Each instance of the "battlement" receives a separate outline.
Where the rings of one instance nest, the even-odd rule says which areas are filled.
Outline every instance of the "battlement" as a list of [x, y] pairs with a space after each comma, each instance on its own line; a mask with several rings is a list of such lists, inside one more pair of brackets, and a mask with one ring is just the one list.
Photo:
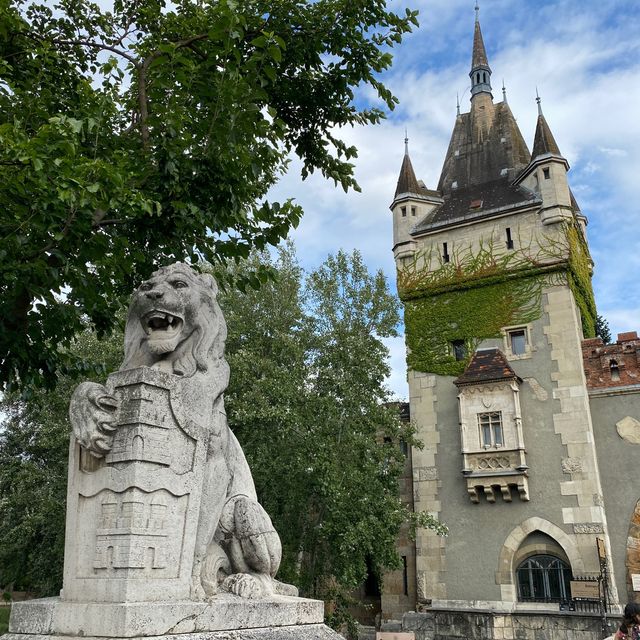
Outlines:
[[616, 343], [605, 345], [600, 337], [582, 341], [582, 350], [585, 373], [588, 389], [604, 389], [640, 385], [640, 339], [636, 331], [618, 334]]

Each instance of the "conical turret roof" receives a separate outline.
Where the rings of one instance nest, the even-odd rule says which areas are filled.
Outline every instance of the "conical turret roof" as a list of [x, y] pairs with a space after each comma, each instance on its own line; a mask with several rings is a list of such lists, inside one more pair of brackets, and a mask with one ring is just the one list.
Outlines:
[[552, 154], [562, 157], [562, 155], [546, 120], [541, 111], [538, 117], [532, 153], [532, 159], [545, 154]]
[[403, 193], [413, 193], [418, 194], [422, 191], [415, 174], [408, 152], [405, 152], [395, 193], [395, 197]]

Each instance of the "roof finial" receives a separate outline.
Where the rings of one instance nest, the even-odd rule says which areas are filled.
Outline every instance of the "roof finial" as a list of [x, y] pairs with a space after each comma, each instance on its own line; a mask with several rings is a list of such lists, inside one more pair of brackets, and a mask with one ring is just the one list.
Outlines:
[[538, 108], [538, 115], [542, 117], [541, 99], [538, 92], [538, 88], [536, 86], [536, 100]]
[[457, 116], [461, 116], [460, 111], [459, 95], [457, 92], [456, 96], [456, 100]]
[[475, 7], [475, 15], [476, 13], [475, 20], [477, 22], [479, 22], [479, 12], [480, 8], [479, 7], [478, 0], [476, 0]]
[[405, 126], [405, 136], [404, 140], [405, 148], [405, 155], [409, 156], [408, 147], [408, 136], [407, 129]]
[[502, 81], [502, 87], [503, 101], [506, 105], [507, 104], [506, 87], [505, 88], [504, 78]]

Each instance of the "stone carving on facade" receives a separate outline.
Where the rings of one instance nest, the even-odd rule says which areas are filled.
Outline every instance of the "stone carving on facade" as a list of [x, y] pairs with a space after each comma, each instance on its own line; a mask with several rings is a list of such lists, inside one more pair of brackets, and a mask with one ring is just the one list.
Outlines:
[[419, 467], [413, 469], [413, 476], [414, 482], [433, 481], [438, 479], [437, 467]]
[[536, 399], [542, 402], [546, 402], [548, 399], [548, 394], [546, 390], [541, 386], [537, 379], [532, 377], [527, 377], [529, 378], [524, 378], [524, 382], [526, 382], [530, 387]]
[[620, 437], [626, 441], [633, 444], [640, 444], [640, 421], [630, 416], [626, 416], [626, 417], [617, 422], [616, 425], [617, 431]]
[[582, 459], [573, 457], [567, 457], [562, 459], [561, 464], [562, 471], [565, 473], [575, 473], [583, 471], [583, 464]]
[[601, 534], [604, 532], [603, 525], [599, 523], [574, 523], [573, 526], [573, 530], [575, 534]]
[[85, 381], [76, 389], [70, 404], [71, 425], [78, 444], [71, 447], [67, 540], [63, 596], [71, 600], [93, 599], [109, 601], [179, 599], [206, 600], [221, 590], [251, 599], [275, 594], [297, 595], [297, 590], [274, 579], [281, 560], [281, 543], [268, 515], [258, 502], [252, 477], [240, 445], [227, 424], [223, 397], [230, 371], [224, 357], [226, 325], [216, 299], [217, 287], [211, 275], [200, 275], [184, 264], [179, 263], [157, 270], [132, 296], [125, 331], [125, 358], [120, 370], [109, 377], [105, 385]]

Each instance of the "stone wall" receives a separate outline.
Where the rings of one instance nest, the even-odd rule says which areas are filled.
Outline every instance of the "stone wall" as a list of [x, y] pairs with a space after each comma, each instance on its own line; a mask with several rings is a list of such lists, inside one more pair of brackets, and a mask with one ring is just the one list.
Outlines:
[[406, 632], [414, 632], [416, 640], [600, 640], [615, 632], [618, 622], [617, 618], [613, 617], [608, 618], [604, 631], [602, 618], [596, 615], [589, 615], [566, 612], [561, 613], [521, 612], [511, 614], [499, 613], [493, 611], [434, 610], [421, 613], [410, 612], [404, 615], [402, 621], [402, 630]]
[[[380, 602], [381, 620], [399, 619], [404, 612], [415, 608], [416, 596], [416, 548], [415, 543], [410, 534], [410, 527], [405, 523], [400, 529], [397, 540], [397, 550], [403, 565], [397, 570], [387, 572], [383, 577], [383, 587]], [[399, 481], [399, 497], [409, 510], [414, 511], [413, 464], [411, 447], [406, 444], [404, 469]], [[401, 419], [405, 422], [410, 422], [409, 403], [399, 403], [398, 407]]]

